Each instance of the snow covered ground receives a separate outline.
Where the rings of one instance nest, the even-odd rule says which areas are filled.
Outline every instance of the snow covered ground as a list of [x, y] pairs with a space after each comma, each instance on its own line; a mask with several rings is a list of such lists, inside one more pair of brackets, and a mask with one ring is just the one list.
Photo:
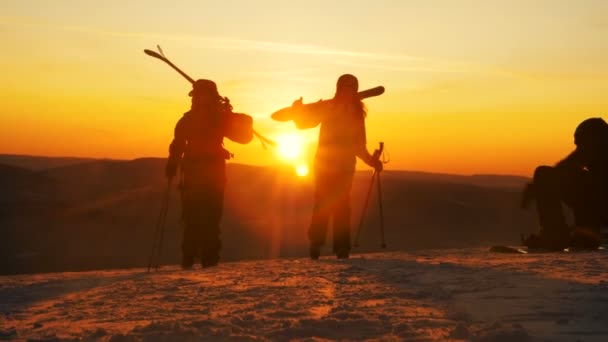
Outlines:
[[141, 269], [46, 274], [0, 277], [0, 339], [41, 340], [75, 339], [113, 341], [162, 340], [349, 340], [372, 339], [394, 340], [567, 341], [608, 341], [608, 252], [518, 255], [492, 254], [482, 249], [405, 252], [354, 255], [350, 260], [322, 259], [316, 262], [305, 259], [270, 260], [224, 263], [215, 268], [183, 271], [175, 266], [166, 266], [156, 273], [148, 274]]

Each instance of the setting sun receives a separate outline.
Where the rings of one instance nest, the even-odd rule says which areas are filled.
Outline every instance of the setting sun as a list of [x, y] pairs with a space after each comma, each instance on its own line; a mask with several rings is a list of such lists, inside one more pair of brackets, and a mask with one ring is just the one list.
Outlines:
[[293, 161], [299, 158], [303, 155], [304, 149], [304, 141], [302, 137], [296, 134], [286, 134], [279, 136], [276, 140], [278, 145], [277, 150], [278, 156], [287, 161]]

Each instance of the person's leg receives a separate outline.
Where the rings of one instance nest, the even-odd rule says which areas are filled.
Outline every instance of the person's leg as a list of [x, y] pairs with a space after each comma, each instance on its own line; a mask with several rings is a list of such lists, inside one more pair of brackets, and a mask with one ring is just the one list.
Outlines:
[[184, 268], [190, 268], [194, 263], [195, 258], [198, 253], [198, 242], [200, 238], [200, 232], [202, 228], [200, 224], [200, 220], [198, 216], [200, 204], [200, 199], [198, 198], [196, 189], [190, 188], [182, 188], [182, 219], [183, 223], [182, 250], [182, 257], [181, 266]]
[[334, 211], [333, 234], [333, 250], [338, 258], [348, 258], [351, 250], [351, 212], [350, 197], [353, 175], [348, 173], [340, 174], [335, 177], [333, 182], [335, 186], [334, 191], [335, 200]]
[[207, 188], [205, 195], [205, 200], [201, 210], [203, 217], [205, 223], [200, 242], [201, 254], [201, 265], [204, 267], [216, 266], [219, 261], [219, 254], [221, 249], [220, 228], [223, 211], [224, 189], [223, 185], [215, 185]]
[[329, 188], [331, 185], [331, 180], [329, 180], [327, 175], [322, 173], [315, 173], [315, 182], [314, 203], [310, 226], [309, 227], [308, 234], [310, 245], [310, 257], [313, 259], [318, 259], [320, 255], [320, 248], [325, 244], [330, 215], [331, 206], [329, 195], [330, 195]]
[[540, 225], [546, 230], [552, 230], [557, 227], [560, 228], [566, 226], [566, 219], [561, 206], [563, 194], [560, 182], [565, 181], [564, 177], [558, 177], [558, 174], [553, 167], [545, 166], [541, 166], [536, 169], [534, 176], [534, 187], [536, 198], [536, 206]]
[[575, 222], [576, 227], [599, 228], [601, 215], [600, 204], [599, 184], [595, 184], [587, 171], [579, 170], [570, 173], [566, 176], [559, 177], [562, 183], [561, 187], [563, 200], [573, 211]]
[[541, 166], [536, 169], [534, 176], [534, 187], [536, 198], [536, 205], [541, 231], [539, 236], [530, 237], [526, 242], [527, 247], [536, 248], [563, 249], [569, 245], [569, 230], [562, 208], [562, 204], [564, 189], [562, 188], [563, 184], [568, 179], [558, 173], [555, 168], [547, 166]]
[[184, 226], [182, 244], [182, 251], [181, 266], [186, 269], [192, 267], [194, 263], [195, 259], [196, 252], [195, 235], [197, 228], [186, 224]]
[[216, 266], [219, 261], [219, 254], [221, 249], [220, 228], [223, 211], [224, 192], [226, 180], [225, 175], [225, 163], [221, 160], [216, 161], [210, 161], [197, 165], [197, 176], [193, 181], [199, 191], [197, 196], [198, 200], [196, 211], [196, 220], [200, 228], [200, 231], [197, 237], [196, 244], [202, 267]]
[[602, 210], [601, 209], [601, 196], [600, 185], [596, 183], [587, 171], [583, 170], [574, 170], [567, 177], [563, 177], [562, 190], [562, 196], [565, 204], [569, 206], [573, 211], [575, 222], [575, 228], [572, 235], [571, 246], [577, 248], [597, 248], [601, 243], [601, 237], [600, 230]]

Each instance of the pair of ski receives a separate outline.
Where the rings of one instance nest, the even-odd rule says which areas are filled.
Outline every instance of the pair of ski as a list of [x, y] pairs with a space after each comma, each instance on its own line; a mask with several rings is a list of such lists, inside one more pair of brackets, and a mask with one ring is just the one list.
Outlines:
[[[150, 56], [158, 59], [164, 62], [170, 66], [192, 84], [196, 81], [170, 61], [164, 54], [161, 48], [157, 44], [158, 52], [147, 49], [143, 51]], [[290, 121], [294, 119], [294, 108], [291, 106], [278, 110], [271, 114], [271, 118], [277, 121]], [[383, 86], [379, 86], [358, 92], [358, 97], [361, 99], [378, 96], [384, 93], [385, 90]], [[276, 145], [274, 142], [262, 136], [254, 130], [253, 134], [259, 138], [264, 143], [274, 146]], [[303, 107], [319, 104], [317, 103], [304, 104]]]
[[[158, 52], [147, 49], [144, 49], [144, 53], [150, 56], [158, 59], [164, 62], [170, 66], [194, 86], [195, 80], [183, 71], [169, 60], [164, 54], [161, 48], [157, 44]], [[275, 147], [277, 143], [263, 136], [256, 131], [252, 129], [252, 134], [258, 138], [261, 142], [263, 147], [266, 148], [266, 144]]]

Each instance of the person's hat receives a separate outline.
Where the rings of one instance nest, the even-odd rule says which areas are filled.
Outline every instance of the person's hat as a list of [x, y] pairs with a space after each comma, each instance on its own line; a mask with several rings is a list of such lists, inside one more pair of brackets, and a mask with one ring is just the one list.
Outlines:
[[606, 137], [608, 134], [608, 124], [603, 119], [598, 117], [599, 118], [593, 118], [587, 119], [578, 125], [575, 131], [574, 137], [575, 139], [575, 143], [577, 146], [584, 145], [588, 145], [588, 144]]
[[197, 79], [193, 85], [193, 89], [189, 92], [189, 96], [202, 95], [207, 94], [211, 94], [219, 97], [219, 95], [216, 84], [213, 81], [205, 79]]

